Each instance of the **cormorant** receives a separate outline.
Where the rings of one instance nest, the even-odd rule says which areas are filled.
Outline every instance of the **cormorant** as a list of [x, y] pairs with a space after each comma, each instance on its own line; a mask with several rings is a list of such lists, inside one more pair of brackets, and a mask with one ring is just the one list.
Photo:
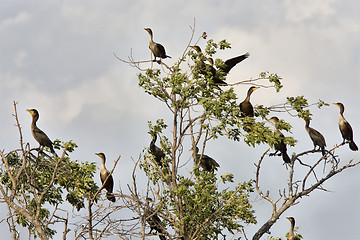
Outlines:
[[194, 151], [194, 157], [195, 163], [203, 168], [203, 170], [210, 172], [212, 172], [221, 166], [212, 158], [204, 154], [199, 154], [199, 148], [197, 147], [195, 147], [195, 151], [193, 147], [190, 151]]
[[319, 146], [320, 150], [321, 149], [323, 157], [326, 153], [325, 148], [326, 144], [324, 136], [321, 133], [314, 129], [310, 127], [309, 128], [310, 120], [309, 118], [304, 119], [306, 123], [305, 126], [305, 128], [309, 135], [314, 145], [314, 151], [316, 148], [316, 146]]
[[[220, 70], [221, 70], [227, 75], [232, 68], [236, 65], [244, 60], [250, 56], [250, 52], [249, 54], [248, 52], [244, 54], [227, 60], [224, 62], [224, 66], [220, 67], [219, 71]], [[208, 58], [208, 60], [212, 66], [214, 62], [212, 58]]]
[[247, 93], [247, 96], [244, 101], [240, 103], [241, 118], [242, 117], [254, 117], [254, 112], [252, 104], [250, 102], [250, 97], [253, 92], [257, 89], [259, 89], [259, 87], [255, 87], [254, 86], [250, 87]]
[[[116, 201], [115, 197], [112, 192], [113, 192], [113, 187], [114, 183], [113, 178], [110, 174], [110, 172], [106, 169], [105, 164], [106, 159], [104, 153], [94, 153], [102, 159], [102, 163], [100, 172], [100, 176], [101, 182], [103, 186], [104, 187], [102, 188], [107, 190], [107, 192], [106, 196], [109, 201], [114, 202]], [[105, 181], [105, 185], [104, 183]]]
[[149, 28], [144, 28], [149, 34], [149, 39], [150, 37], [149, 43], [149, 47], [155, 58], [154, 62], [155, 60], [156, 62], [156, 58], [159, 57], [161, 62], [162, 57], [163, 58], [171, 58], [170, 56], [166, 55], [165, 49], [161, 44], [153, 42], [153, 34], [151, 29]]
[[27, 111], [31, 114], [32, 118], [31, 128], [32, 134], [35, 139], [40, 145], [41, 146], [45, 147], [45, 146], [50, 148], [51, 153], [56, 154], [53, 148], [53, 143], [45, 133], [37, 127], [36, 122], [37, 122], [39, 118], [39, 114], [37, 110], [35, 109], [29, 109], [25, 110]]
[[161, 167], [164, 167], [166, 164], [162, 162], [165, 157], [165, 153], [157, 146], [156, 147], [155, 143], [157, 139], [157, 134], [155, 133], [153, 133], [152, 136], [153, 137], [151, 142], [150, 145], [149, 149], [151, 154], [154, 155], [156, 163]]
[[282, 156], [285, 163], [290, 163], [291, 161], [287, 153], [287, 147], [285, 143], [284, 142], [284, 138], [285, 138], [283, 134], [276, 128], [276, 123], [280, 120], [276, 117], [273, 117], [268, 120], [271, 121], [275, 123], [274, 131], [276, 135], [278, 135], [280, 138], [280, 142], [274, 144], [274, 149], [275, 147], [276, 152], [271, 155], [275, 155], [278, 151], [280, 151]]
[[339, 128], [343, 138], [343, 145], [345, 142], [345, 140], [348, 140], [349, 146], [352, 151], [356, 151], [359, 149], [353, 140], [353, 133], [351, 125], [350, 125], [344, 117], [343, 115], [344, 111], [344, 106], [342, 103], [338, 102], [339, 103], [332, 103], [335, 105], [339, 107], [340, 108], [339, 119]]
[[[250, 55], [251, 54], [247, 53], [230, 59], [229, 59], [224, 62], [224, 66], [219, 68], [219, 70], [217, 70], [213, 67], [214, 63], [213, 59], [211, 58], [207, 58], [208, 62], [209, 60], [210, 65], [205, 63], [201, 61], [200, 66], [199, 64], [200, 72], [200, 73], [204, 74], [206, 73], [205, 69], [208, 67], [210, 70], [211, 75], [213, 79], [214, 84], [222, 85], [226, 85], [228, 84], [217, 76], [216, 75], [217, 71], [221, 70], [223, 73], [225, 77], [233, 67], [237, 64], [250, 56]], [[199, 53], [200, 51], [201, 53], [201, 48], [198, 46], [190, 46]]]
[[[205, 63], [203, 60], [199, 59], [199, 60], [195, 66], [195, 69], [197, 72], [198, 70], [200, 74], [205, 75], [206, 73], [206, 66], [211, 67], [210, 65]], [[200, 47], [196, 45], [192, 46], [189, 46], [193, 49], [198, 53], [201, 53], [202, 52]]]
[[189, 46], [192, 48], [195, 50], [197, 50], [195, 51], [199, 53], [202, 52], [201, 48], [197, 45], [193, 45], [195, 46]]
[[227, 83], [225, 81], [221, 79], [217, 76], [216, 75], [217, 71], [214, 67], [214, 62], [212, 58], [207, 58], [208, 62], [209, 60], [210, 65], [208, 64], [205, 65], [208, 66], [209, 66], [211, 75], [212, 77], [213, 82], [218, 85], [227, 85]]
[[166, 240], [166, 238], [164, 235], [165, 233], [163, 228], [161, 222], [160, 218], [158, 216], [150, 206], [149, 203], [154, 201], [150, 198], [147, 198], [146, 200], [145, 213], [146, 220], [150, 226], [150, 232], [149, 232], [150, 234], [152, 230], [155, 230], [158, 234], [159, 232], [159, 239], [164, 240]]
[[[216, 76], [216, 70], [212, 65], [208, 64], [206, 64], [203, 60], [199, 59], [199, 61], [195, 67], [195, 69], [199, 71], [200, 74], [205, 75], [209, 75], [212, 79], [213, 83], [216, 85], [227, 85], [227, 83], [217, 77]], [[199, 53], [201, 52], [201, 48], [199, 46], [195, 45], [196, 46], [189, 46]]]
[[295, 223], [295, 219], [292, 217], [288, 217], [286, 218], [290, 221], [291, 225], [289, 233], [287, 239], [290, 240], [300, 240], [300, 238], [295, 235], [294, 231]]
[[[220, 67], [219, 71], [220, 70], [222, 70], [222, 71], [225, 75], [226, 76], [233, 67], [250, 56], [250, 53], [248, 53], [241, 55], [227, 60], [224, 62], [224, 66]], [[213, 69], [214, 62], [212, 58], [208, 58], [206, 59], [210, 62], [210, 66], [212, 67], [211, 71], [213, 75], [214, 77], [216, 73], [216, 69], [214, 67]], [[201, 52], [201, 48], [199, 46], [195, 45], [196, 46], [189, 46], [192, 48], [198, 52], [198, 53]]]

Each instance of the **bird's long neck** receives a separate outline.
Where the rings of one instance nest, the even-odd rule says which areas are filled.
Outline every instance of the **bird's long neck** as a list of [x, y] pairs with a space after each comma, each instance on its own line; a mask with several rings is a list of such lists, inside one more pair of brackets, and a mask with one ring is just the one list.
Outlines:
[[198, 147], [195, 147], [194, 149], [193, 156], [195, 160], [195, 161], [198, 165], [198, 162], [201, 156], [202, 155], [198, 153], [199, 151]]
[[101, 171], [102, 170], [106, 170], [105, 164], [106, 160], [104, 156], [100, 158], [102, 159]]
[[249, 102], [250, 101], [250, 97], [252, 93], [252, 92], [250, 89], [247, 94], [247, 96], [244, 101]]
[[344, 111], [344, 106], [342, 105], [338, 105], [340, 109], [339, 116], [339, 122], [341, 123], [342, 122], [346, 122], [346, 120], [343, 115]]
[[339, 105], [340, 111], [340, 113], [339, 114], [343, 116], [344, 110], [344, 106], [343, 105]]
[[196, 146], [194, 151], [195, 155], [198, 155], [199, 153], [199, 148], [197, 147]]
[[281, 134], [280, 130], [277, 129], [276, 125], [278, 121], [275, 121], [274, 132], [274, 133], [278, 135], [282, 135], [282, 132]]
[[157, 135], [155, 134], [153, 137], [153, 138], [150, 144], [150, 147], [154, 147], [155, 145], [155, 143], [157, 139]]
[[149, 33], [149, 42], [152, 43], [153, 43], [153, 35], [150, 31]]
[[304, 121], [306, 121], [305, 128], [308, 129], [309, 127], [310, 122], [307, 118], [307, 120]]
[[294, 234], [295, 220], [294, 220], [292, 221], [291, 222], [291, 226], [290, 231], [294, 236]]
[[38, 121], [39, 117], [40, 116], [36, 115], [32, 117], [32, 127], [36, 127], [36, 122]]
[[282, 134], [275, 126], [274, 128], [274, 133], [278, 135], [282, 135]]

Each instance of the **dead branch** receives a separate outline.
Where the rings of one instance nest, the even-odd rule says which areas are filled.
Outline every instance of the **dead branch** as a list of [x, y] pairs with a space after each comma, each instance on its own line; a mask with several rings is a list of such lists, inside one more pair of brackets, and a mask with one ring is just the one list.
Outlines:
[[[256, 188], [259, 195], [264, 199], [268, 201], [272, 204], [273, 208], [273, 212], [271, 216], [260, 228], [254, 235], [252, 239], [255, 240], [259, 240], [263, 234], [267, 233], [269, 230], [281, 215], [283, 213], [289, 208], [297, 204], [297, 200], [303, 196], [307, 196], [316, 189], [328, 191], [322, 187], [322, 184], [329, 179], [334, 176], [346, 169], [357, 166], [360, 162], [354, 162], [354, 164], [352, 159], [346, 164], [339, 168], [335, 164], [331, 169], [326, 175], [326, 176], [320, 179], [317, 178], [315, 170], [321, 161], [326, 161], [327, 155], [332, 156], [335, 162], [337, 162], [334, 154], [332, 153], [342, 144], [334, 146], [332, 149], [331, 148], [325, 156], [323, 156], [316, 162], [311, 166], [305, 165], [310, 168], [302, 180], [298, 180], [294, 181], [293, 176], [294, 172], [294, 168], [296, 160], [300, 162], [300, 157], [307, 154], [317, 152], [313, 150], [303, 152], [298, 154], [294, 154], [288, 170], [289, 172], [287, 195], [285, 190], [283, 194], [279, 191], [280, 199], [283, 195], [284, 201], [278, 209], [276, 205], [278, 201], [274, 202], [269, 196], [269, 192], [265, 195], [260, 191], [259, 186], [259, 178], [260, 166], [263, 159], [269, 150], [264, 153], [260, 159], [257, 165], [255, 164], [257, 168], [256, 175]], [[310, 187], [306, 188], [306, 182], [308, 178], [312, 172], [315, 176], [315, 181]], [[302, 187], [300, 193], [298, 183], [302, 183]]]

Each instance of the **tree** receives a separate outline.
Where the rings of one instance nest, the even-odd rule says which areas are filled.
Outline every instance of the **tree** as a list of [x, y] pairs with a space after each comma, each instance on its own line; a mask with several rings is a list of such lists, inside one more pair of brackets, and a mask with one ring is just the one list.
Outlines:
[[[254, 116], [242, 116], [237, 102], [238, 98], [232, 86], [242, 84], [266, 88], [273, 88], [278, 92], [282, 87], [281, 77], [276, 74], [264, 72], [257, 77], [224, 86], [218, 83], [226, 80], [225, 62], [217, 58], [213, 65], [205, 63], [208, 58], [214, 57], [216, 53], [230, 48], [230, 44], [225, 40], [217, 42], [208, 39], [204, 52], [194, 50], [189, 46], [199, 44], [207, 37], [205, 33], [197, 40], [193, 41], [194, 30], [182, 56], [173, 66], [169, 66], [163, 61], [136, 61], [130, 56], [128, 61], [121, 60], [138, 69], [139, 86], [148, 94], [158, 100], [166, 106], [168, 111], [158, 119], [148, 122], [151, 143], [135, 161], [131, 181], [114, 193], [117, 200], [114, 204], [99, 196], [102, 188], [97, 186], [93, 180], [96, 169], [96, 163], [84, 163], [70, 159], [70, 153], [75, 150], [76, 144], [71, 141], [62, 143], [57, 139], [54, 149], [62, 151], [61, 157], [50, 156], [47, 148], [43, 150], [32, 148], [22, 140], [22, 135], [15, 102], [14, 104], [16, 124], [19, 132], [20, 148], [9, 152], [0, 152], [3, 162], [0, 172], [0, 199], [8, 206], [9, 216], [6, 220], [13, 239], [20, 239], [18, 228], [22, 226], [27, 228], [30, 235], [45, 239], [55, 236], [56, 232], [52, 227], [63, 224], [64, 229], [62, 235], [65, 240], [71, 231], [76, 239], [99, 239], [115, 236], [125, 239], [157, 237], [161, 239], [204, 239], [247, 238], [246, 225], [258, 223], [249, 197], [256, 193], [271, 204], [273, 211], [267, 222], [262, 224], [251, 239], [260, 239], [274, 225], [282, 213], [299, 202], [301, 198], [318, 189], [326, 190], [323, 183], [348, 168], [356, 166], [359, 162], [342, 163], [335, 152], [343, 143], [328, 150], [320, 157], [319, 150], [313, 149], [294, 154], [290, 158], [290, 162], [283, 167], [288, 173], [287, 189], [280, 189], [278, 198], [268, 191], [264, 193], [261, 188], [261, 173], [264, 159], [273, 156], [268, 152], [279, 144], [296, 145], [296, 139], [275, 134], [271, 128], [267, 126], [267, 119], [275, 112], [287, 112], [295, 118], [311, 118], [311, 107], [315, 106], [322, 107], [327, 105], [323, 100], [310, 105], [304, 96], [288, 97], [285, 102], [274, 106], [256, 105]], [[219, 175], [216, 170], [216, 160], [207, 155], [206, 146], [211, 141], [216, 142], [223, 138], [227, 138], [234, 141], [243, 141], [251, 148], [261, 144], [269, 146], [259, 160], [254, 159], [256, 173], [252, 179], [234, 184], [234, 173]], [[278, 130], [291, 131], [291, 124], [281, 120], [275, 124]], [[63, 209], [66, 201], [75, 209], [76, 220]], [[311, 155], [316, 161], [311, 166], [300, 161], [304, 155]], [[131, 217], [112, 218], [120, 210], [126, 210]], [[305, 174], [294, 175], [296, 168], [308, 169]], [[76, 222], [76, 227], [73, 231], [68, 225]], [[118, 163], [119, 157], [110, 171], [111, 174]], [[139, 177], [139, 172], [145, 174], [145, 180]], [[192, 162], [188, 153], [192, 148]], [[143, 66], [150, 63], [149, 68]]]
[[71, 161], [68, 155], [78, 146], [71, 141], [62, 144], [57, 139], [54, 143], [56, 149], [61, 149], [62, 153], [60, 157], [55, 156], [50, 157], [47, 150], [36, 149], [23, 142], [21, 127], [17, 115], [16, 103], [14, 103], [16, 125], [19, 131], [20, 147], [7, 153], [1, 151], [2, 165], [0, 176], [1, 182], [0, 186], [1, 200], [7, 205], [9, 213], [7, 220], [13, 239], [20, 239], [20, 233], [17, 229], [17, 226], [27, 227], [30, 235], [38, 236], [41, 239], [47, 239], [56, 233], [50, 226], [59, 223], [63, 223], [65, 228], [63, 233], [65, 238], [68, 231], [68, 214], [63, 212], [60, 207], [65, 200], [78, 210], [84, 207], [84, 200], [86, 193], [92, 192], [96, 192], [98, 188], [94, 182], [93, 177], [96, 167], [94, 163]]
[[[170, 67], [163, 62], [158, 62], [160, 69], [152, 64], [150, 68], [144, 70], [141, 66], [145, 61], [134, 61], [131, 56], [129, 61], [121, 60], [139, 69], [139, 85], [147, 93], [165, 104], [171, 116], [168, 125], [164, 119], [158, 119], [155, 124], [149, 122], [149, 132], [153, 135], [161, 135], [161, 148], [165, 154], [163, 161], [168, 167], [164, 168], [159, 165], [151, 154], [145, 154], [139, 164], [149, 177], [148, 192], [158, 199], [156, 214], [162, 217], [163, 230], [167, 230], [165, 235], [172, 238], [195, 239], [219, 238], [220, 235], [242, 233], [243, 223], [256, 224], [255, 216], [248, 197], [253, 190], [253, 185], [260, 196], [271, 203], [273, 212], [268, 221], [261, 226], [252, 239], [260, 239], [287, 209], [297, 204], [302, 196], [307, 196], [316, 189], [325, 190], [324, 182], [346, 169], [360, 164], [351, 160], [341, 165], [340, 160], [335, 154], [335, 150], [344, 144], [338, 145], [327, 151], [325, 155], [319, 158], [317, 154], [320, 150], [308, 150], [291, 156], [291, 162], [285, 166], [289, 174], [287, 189], [279, 189], [279, 197], [274, 201], [268, 192], [264, 194], [260, 187], [261, 164], [265, 157], [270, 156], [269, 150], [265, 151], [256, 165], [256, 173], [254, 181], [240, 183], [236, 188], [231, 190], [218, 184], [222, 181], [225, 185], [233, 180], [232, 173], [218, 177], [216, 173], [203, 171], [194, 161], [192, 172], [182, 171], [183, 166], [190, 164], [182, 159], [186, 149], [200, 146], [200, 156], [204, 154], [207, 143], [220, 137], [227, 137], [235, 141], [244, 140], [251, 148], [261, 143], [274, 147], [281, 141], [292, 146], [296, 145], [296, 140], [291, 137], [282, 138], [274, 133], [265, 123], [270, 115], [276, 112], [287, 112], [294, 117], [311, 118], [310, 108], [316, 104], [319, 108], [329, 105], [322, 100], [310, 105], [304, 96], [288, 97], [285, 102], [272, 106], [258, 105], [255, 110], [255, 117], [241, 117], [236, 95], [232, 88], [222, 87], [215, 83], [214, 78], [225, 80], [225, 73], [220, 70], [215, 71], [204, 61], [209, 57], [213, 57], [217, 51], [230, 48], [230, 44], [225, 40], [215, 43], [212, 39], [208, 41], [204, 52], [191, 50], [192, 38], [189, 43], [179, 61]], [[278, 92], [282, 88], [281, 79], [278, 75], [262, 72], [258, 78], [243, 81], [230, 85], [247, 84], [264, 87], [274, 87]], [[298, 179], [294, 180], [294, 168], [301, 165], [309, 169], [307, 173]], [[305, 155], [311, 155], [318, 160], [312, 165], [304, 164], [300, 159]], [[290, 131], [292, 125], [281, 120], [276, 125], [277, 129]], [[216, 69], [223, 69], [225, 63], [220, 59], [216, 59], [215, 64]], [[167, 138], [165, 133], [169, 124], [171, 131]], [[137, 198], [141, 198], [134, 187], [132, 191]], [[326, 166], [322, 173], [321, 162]], [[266, 85], [263, 81], [267, 81], [271, 84]], [[205, 32], [201, 37], [206, 38]]]

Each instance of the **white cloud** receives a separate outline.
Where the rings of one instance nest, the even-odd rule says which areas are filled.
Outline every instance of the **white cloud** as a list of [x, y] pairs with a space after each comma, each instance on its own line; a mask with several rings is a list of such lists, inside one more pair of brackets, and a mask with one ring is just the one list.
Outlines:
[[300, 1], [288, 0], [284, 0], [286, 11], [286, 15], [287, 19], [295, 22], [299, 22], [313, 18], [319, 18], [321, 19], [326, 18], [334, 14], [336, 11], [334, 4], [335, 0], [304, 0]]
[[105, 106], [108, 108], [113, 109], [116, 114], [127, 114], [145, 118], [150, 113], [155, 110], [156, 112], [156, 105], [151, 110], [142, 103], [149, 100], [147, 96], [143, 94], [139, 96], [141, 92], [137, 84], [137, 79], [133, 76], [126, 76], [126, 74], [121, 67], [115, 65], [96, 79], [89, 79], [78, 86], [69, 88], [54, 95], [49, 95], [50, 93], [35, 89], [26, 95], [30, 102], [31, 101], [42, 103], [51, 116], [52, 113], [58, 119], [65, 123], [69, 123], [80, 115], [85, 107], [91, 105], [99, 107], [100, 106]]
[[18, 25], [24, 24], [30, 20], [32, 16], [29, 12], [25, 11], [21, 11], [16, 14], [16, 16], [13, 16], [5, 19], [0, 22], [0, 30], [1, 30]]

